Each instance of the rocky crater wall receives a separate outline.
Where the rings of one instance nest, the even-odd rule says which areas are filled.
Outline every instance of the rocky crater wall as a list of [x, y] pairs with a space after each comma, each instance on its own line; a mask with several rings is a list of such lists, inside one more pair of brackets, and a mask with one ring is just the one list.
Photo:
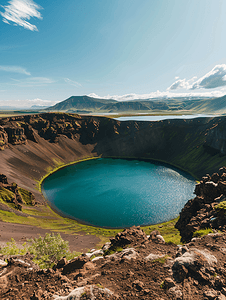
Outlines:
[[225, 147], [226, 137], [226, 117], [210, 118], [200, 118], [188, 120], [167, 120], [155, 122], [133, 121], [126, 121], [122, 122], [103, 117], [88, 117], [71, 114], [55, 113], [40, 114], [5, 118], [0, 119], [0, 162], [2, 171], [10, 180], [18, 182], [22, 187], [27, 188], [36, 193], [34, 180], [38, 180], [56, 165], [63, 164], [88, 157], [113, 157], [145, 159], [150, 160], [158, 160], [176, 166], [189, 172], [199, 180], [203, 174], [216, 172], [222, 165], [226, 165]]

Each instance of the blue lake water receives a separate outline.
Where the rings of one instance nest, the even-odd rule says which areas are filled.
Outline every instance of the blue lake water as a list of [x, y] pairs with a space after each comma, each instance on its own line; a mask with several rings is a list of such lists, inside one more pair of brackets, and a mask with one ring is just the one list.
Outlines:
[[73, 218], [84, 223], [100, 227], [117, 228], [128, 227], [134, 225], [144, 225], [155, 224], [175, 218], [189, 199], [193, 198], [193, 193], [195, 185], [195, 180], [187, 174], [178, 170], [159, 164], [135, 160], [112, 159], [105, 158], [86, 161], [66, 167], [56, 172], [45, 179], [42, 186], [42, 190], [44, 195], [52, 207], [65, 216]]
[[190, 119], [202, 117], [217, 117], [218, 115], [197, 114], [194, 114], [192, 115], [154, 115], [143, 116], [141, 115], [129, 116], [114, 118], [115, 120], [124, 121], [157, 121], [169, 119]]

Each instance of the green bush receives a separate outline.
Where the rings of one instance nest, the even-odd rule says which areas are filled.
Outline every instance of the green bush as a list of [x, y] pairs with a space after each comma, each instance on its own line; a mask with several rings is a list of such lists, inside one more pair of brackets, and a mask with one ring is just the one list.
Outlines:
[[4, 255], [25, 255], [27, 252], [27, 248], [26, 241], [22, 246], [22, 248], [18, 248], [14, 239], [12, 238], [11, 237], [11, 241], [6, 243], [6, 246], [1, 248], [0, 249], [0, 253]]
[[63, 240], [60, 235], [59, 232], [57, 235], [46, 233], [45, 237], [41, 238], [43, 237], [40, 236], [37, 238], [29, 240], [30, 244], [32, 245], [28, 247], [28, 251], [32, 254], [35, 255], [34, 260], [34, 262], [38, 264], [41, 268], [44, 268], [53, 267], [57, 262], [59, 260], [63, 257], [66, 257], [67, 259], [71, 259], [75, 256], [69, 250], [68, 242]]
[[24, 243], [20, 249], [16, 244], [15, 240], [11, 238], [11, 242], [8, 242], [6, 246], [0, 249], [0, 253], [6, 255], [23, 255], [28, 252], [34, 255], [33, 261], [38, 264], [40, 268], [50, 268], [54, 266], [61, 258], [65, 257], [69, 260], [80, 254], [76, 252], [70, 252], [69, 250], [68, 241], [64, 241], [61, 237], [59, 233], [55, 235], [53, 234], [46, 233], [45, 237], [38, 236], [40, 237], [28, 240], [28, 244]]

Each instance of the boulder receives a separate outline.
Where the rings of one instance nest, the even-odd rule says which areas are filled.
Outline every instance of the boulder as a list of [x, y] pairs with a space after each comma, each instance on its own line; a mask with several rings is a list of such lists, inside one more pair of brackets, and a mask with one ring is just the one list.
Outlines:
[[106, 255], [105, 258], [107, 259], [111, 258], [110, 259], [114, 258], [114, 260], [119, 260], [119, 261], [123, 260], [127, 260], [136, 259], [139, 255], [135, 250], [134, 248], [127, 248], [121, 251], [122, 252], [117, 252], [113, 254], [109, 255]]
[[165, 242], [164, 238], [163, 238], [158, 230], [154, 230], [156, 231], [153, 231], [150, 233], [149, 240], [154, 241], [152, 242], [158, 243], [165, 244]]
[[176, 258], [174, 261], [172, 269], [174, 273], [175, 278], [180, 281], [183, 281], [186, 277], [190, 276], [199, 281], [208, 281], [210, 277], [209, 273], [209, 269], [210, 267], [214, 268], [217, 262], [217, 260], [215, 256], [211, 254], [212, 253], [207, 250], [202, 250], [194, 248], [192, 248], [187, 251], [181, 256]]
[[64, 266], [63, 269], [62, 274], [72, 273], [73, 272], [77, 270], [77, 269], [81, 269], [84, 265], [86, 263], [90, 260], [89, 259], [86, 255], [82, 255], [78, 257], [77, 257], [69, 262], [69, 263]]
[[75, 289], [67, 296], [60, 297], [58, 296], [54, 296], [54, 299], [57, 300], [77, 300], [81, 299], [81, 297], [85, 295], [87, 300], [103, 299], [107, 299], [112, 296], [113, 296], [113, 292], [106, 288], [102, 288], [94, 285], [86, 285], [88, 286], [79, 287]]
[[135, 242], [136, 243], [147, 241], [148, 239], [146, 235], [143, 230], [140, 229], [140, 226], [133, 226], [133, 227], [126, 229], [122, 232], [119, 232], [115, 237], [110, 240], [111, 242], [111, 246], [110, 244], [109, 250], [114, 249], [118, 247], [124, 247], [127, 245]]

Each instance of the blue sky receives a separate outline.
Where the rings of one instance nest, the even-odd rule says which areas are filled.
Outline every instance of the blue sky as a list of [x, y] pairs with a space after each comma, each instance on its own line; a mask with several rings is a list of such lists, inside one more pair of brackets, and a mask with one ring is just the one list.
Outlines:
[[219, 96], [226, 94], [226, 0], [220, 0], [114, 0], [66, 0], [62, 1], [26, 0], [2, 0], [0, 8], [0, 105], [28, 106], [36, 104], [43, 105], [49, 105], [63, 100], [73, 95], [91, 95], [122, 100], [127, 99], [198, 94], [196, 95]]

